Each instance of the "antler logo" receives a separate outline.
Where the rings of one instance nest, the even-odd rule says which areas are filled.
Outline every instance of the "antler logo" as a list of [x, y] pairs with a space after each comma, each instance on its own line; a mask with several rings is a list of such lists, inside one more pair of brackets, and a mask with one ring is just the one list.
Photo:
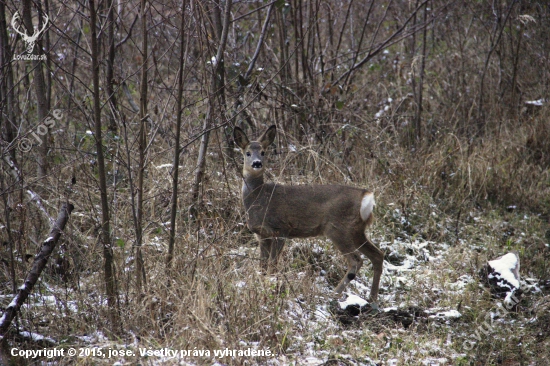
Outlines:
[[49, 19], [45, 13], [44, 17], [43, 28], [39, 30], [34, 28], [34, 32], [32, 36], [28, 36], [26, 32], [20, 30], [17, 24], [16, 25], [17, 20], [21, 20], [18, 11], [13, 16], [11, 23], [12, 26], [15, 31], [22, 36], [23, 39], [26, 44], [26, 53], [31, 54], [37, 40], [40, 35], [45, 29], [48, 23]]

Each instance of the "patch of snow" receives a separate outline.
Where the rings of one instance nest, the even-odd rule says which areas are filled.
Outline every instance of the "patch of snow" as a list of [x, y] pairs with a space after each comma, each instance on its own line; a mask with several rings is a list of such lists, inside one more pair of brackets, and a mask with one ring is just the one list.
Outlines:
[[300, 364], [305, 365], [317, 366], [325, 364], [325, 363], [323, 360], [313, 356], [308, 356], [301, 360], [300, 359]]
[[541, 107], [545, 104], [546, 104], [548, 100], [543, 98], [541, 99], [530, 101], [526, 101], [525, 104], [533, 106]]
[[156, 166], [157, 169], [168, 168], [172, 168], [173, 166], [173, 164], [169, 163], [165, 164], [163, 164]]
[[17, 294], [10, 303], [7, 308], [14, 308], [17, 304], [19, 298], [19, 294]]
[[462, 314], [456, 310], [450, 310], [446, 311], [440, 311], [433, 315], [430, 315], [429, 318], [434, 319], [456, 319], [461, 318]]
[[474, 279], [468, 274], [464, 274], [457, 279], [457, 281], [449, 284], [449, 289], [457, 291], [464, 290], [465, 287], [470, 283], [474, 282]]
[[361, 307], [365, 306], [368, 302], [360, 297], [356, 295], [351, 294], [345, 299], [347, 300], [340, 302], [339, 300], [339, 305], [342, 310], [344, 310], [349, 306], [355, 305], [359, 307]]
[[102, 343], [108, 342], [108, 338], [100, 331], [96, 331], [90, 335], [78, 336], [76, 336], [76, 338], [81, 340], [86, 343], [90, 344], [97, 343]]
[[414, 268], [414, 261], [409, 258], [406, 258], [401, 266], [394, 265], [386, 261], [384, 263], [384, 270], [401, 272], [402, 271], [408, 271], [413, 268]]
[[[519, 275], [519, 262], [515, 253], [509, 253], [495, 260], [487, 262], [493, 270], [498, 273], [499, 278], [493, 274], [489, 274], [489, 278], [497, 277], [497, 279], [503, 279], [516, 288], [520, 288]], [[514, 271], [518, 274], [518, 278], [517, 278], [513, 271]], [[499, 286], [501, 285], [499, 282]]]
[[22, 337], [31, 339], [32, 340], [36, 342], [40, 341], [45, 342], [51, 343], [52, 344], [56, 344], [57, 342], [53, 339], [39, 334], [26, 331], [20, 331], [19, 333]]
[[539, 280], [535, 278], [526, 278], [522, 280], [521, 281], [521, 288], [523, 292], [537, 293], [541, 293], [542, 291], [540, 287], [539, 286]]
[[331, 315], [327, 310], [326, 305], [317, 305], [314, 313], [316, 318], [320, 320], [329, 320], [331, 319]]
[[448, 365], [448, 360], [445, 358], [428, 358], [421, 361], [422, 366], [423, 365], [430, 366]]
[[519, 301], [517, 297], [515, 295], [516, 289], [513, 289], [513, 290], [507, 293], [505, 298], [503, 301], [507, 309], [510, 309], [517, 305]]

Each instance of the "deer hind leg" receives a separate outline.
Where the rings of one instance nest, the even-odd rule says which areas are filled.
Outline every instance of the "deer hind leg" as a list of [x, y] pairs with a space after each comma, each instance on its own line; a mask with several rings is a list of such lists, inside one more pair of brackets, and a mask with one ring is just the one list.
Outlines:
[[373, 266], [373, 280], [370, 294], [369, 298], [370, 302], [375, 302], [376, 304], [379, 290], [379, 286], [383, 268], [384, 252], [377, 247], [363, 234], [360, 242], [362, 243], [358, 246], [358, 250], [370, 260]]
[[345, 253], [344, 256], [348, 264], [348, 270], [346, 274], [335, 289], [336, 295], [341, 295], [343, 291], [347, 286], [356, 276], [363, 263], [363, 261], [359, 253], [354, 251], [350, 253]]
[[282, 251], [284, 244], [284, 238], [263, 238], [258, 235], [255, 235], [259, 243], [260, 247], [260, 259], [262, 270], [265, 272], [271, 272], [275, 271], [277, 265], [278, 259]]
[[345, 228], [337, 227], [333, 227], [326, 235], [334, 244], [336, 248], [340, 251], [346, 260], [348, 265], [348, 270], [346, 274], [335, 289], [336, 295], [340, 296], [346, 287], [356, 276], [363, 263], [360, 253], [356, 249], [354, 238], [353, 234], [345, 231]]

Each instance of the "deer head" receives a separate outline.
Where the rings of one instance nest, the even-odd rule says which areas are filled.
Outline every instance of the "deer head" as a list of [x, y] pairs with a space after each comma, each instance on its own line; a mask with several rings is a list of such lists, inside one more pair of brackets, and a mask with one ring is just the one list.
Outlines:
[[17, 11], [13, 16], [11, 24], [14, 30], [19, 34], [20, 34], [27, 46], [25, 51], [30, 54], [34, 47], [35, 43], [39, 36], [45, 29], [48, 23], [49, 19], [45, 13], [44, 20], [42, 29], [38, 30], [39, 29], [34, 30], [33, 36], [28, 36], [25, 31], [21, 31], [16, 23], [19, 18], [20, 21], [20, 17]]

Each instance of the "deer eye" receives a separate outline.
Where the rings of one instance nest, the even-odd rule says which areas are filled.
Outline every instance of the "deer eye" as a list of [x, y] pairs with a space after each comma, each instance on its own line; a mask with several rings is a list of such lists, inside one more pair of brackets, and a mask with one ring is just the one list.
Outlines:
[[264, 156], [265, 154], [265, 153], [263, 150], [261, 153], [261, 156]]
[[247, 156], [251, 156], [251, 153], [250, 152], [246, 152], [246, 154]]

